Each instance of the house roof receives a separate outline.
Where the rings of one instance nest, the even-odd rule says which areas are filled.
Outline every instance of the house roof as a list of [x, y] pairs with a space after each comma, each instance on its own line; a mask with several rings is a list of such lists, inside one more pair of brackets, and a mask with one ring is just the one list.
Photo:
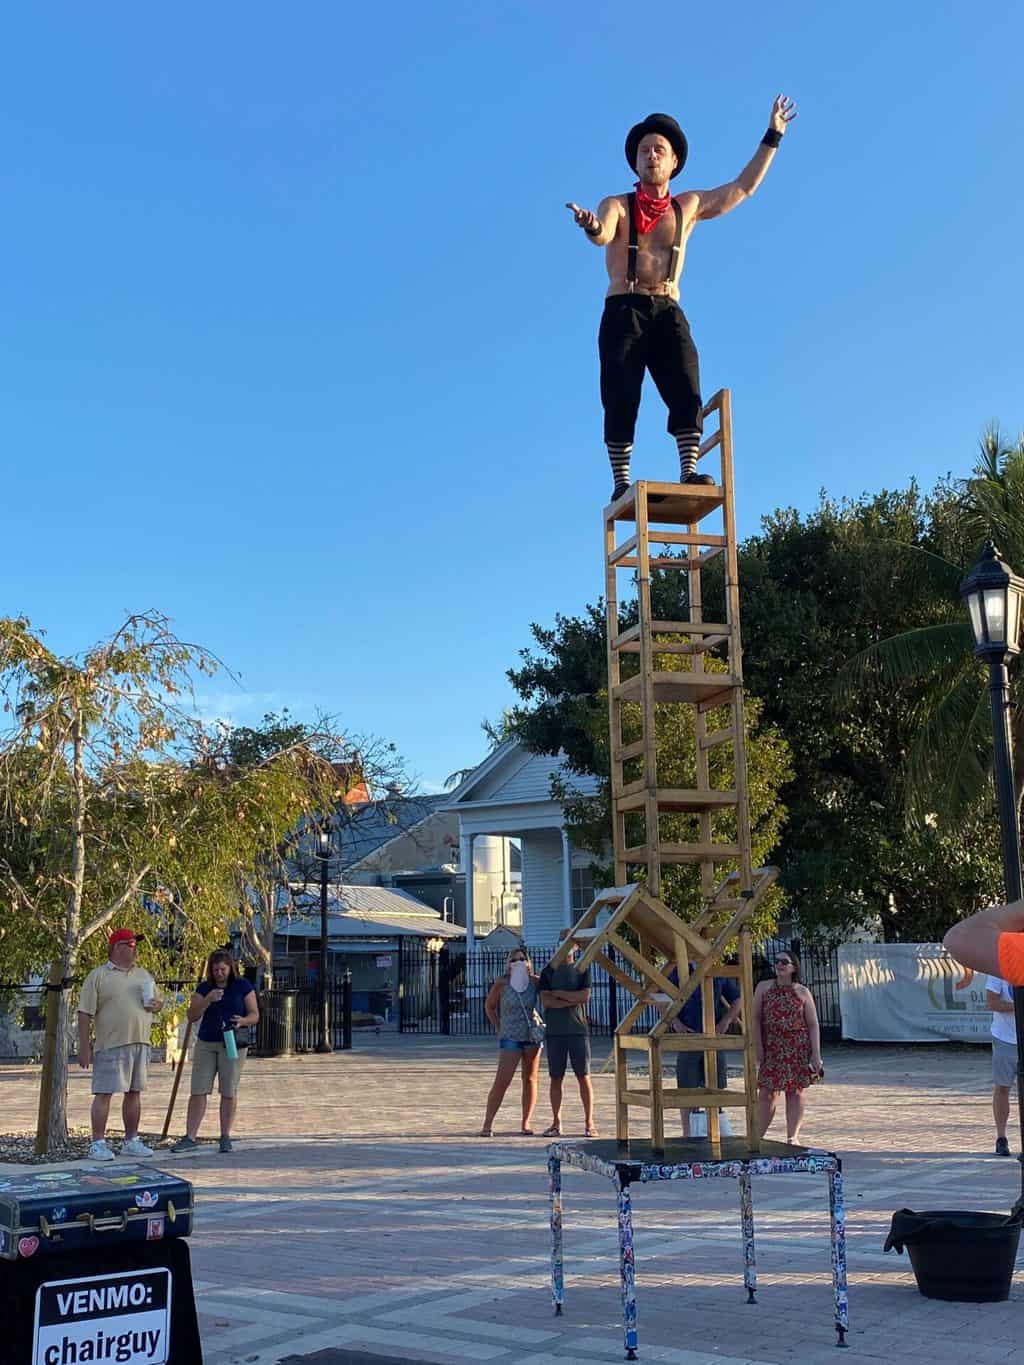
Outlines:
[[[395, 888], [345, 885], [328, 889], [328, 938], [378, 938], [383, 935], [400, 935], [429, 938], [463, 938], [466, 929], [444, 921], [436, 909]], [[319, 891], [301, 884], [293, 889], [296, 914], [279, 913], [275, 932], [292, 937], [320, 937]]]
[[[449, 798], [445, 795], [390, 797], [385, 800], [346, 804], [345, 813], [333, 821], [332, 850], [329, 861], [332, 875], [337, 874], [339, 845], [342, 870], [349, 869], [391, 841], [413, 830], [446, 804]], [[289, 860], [293, 876], [301, 875], [302, 869], [318, 866], [319, 860], [312, 843], [317, 827], [313, 821], [300, 822], [300, 834], [309, 847]]]
[[448, 803], [449, 797], [444, 795], [406, 797], [402, 799], [368, 803], [350, 808], [347, 818], [335, 837], [341, 839], [342, 868], [349, 868], [392, 840], [411, 830]]
[[519, 741], [512, 739], [502, 744], [484, 759], [446, 800], [444, 809], [454, 811], [463, 810], [473, 806], [522, 806], [555, 802], [551, 790], [551, 778], [557, 774], [567, 779], [569, 785], [588, 797], [599, 790], [599, 781], [591, 775], [569, 774], [564, 755], [554, 756], [530, 752]]

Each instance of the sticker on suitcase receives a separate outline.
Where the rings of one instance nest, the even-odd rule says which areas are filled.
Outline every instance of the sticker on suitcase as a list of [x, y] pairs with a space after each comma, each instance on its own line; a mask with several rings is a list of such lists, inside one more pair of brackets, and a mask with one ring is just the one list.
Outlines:
[[132, 1272], [45, 1282], [36, 1291], [33, 1365], [81, 1365], [85, 1362], [116, 1362], [120, 1365], [166, 1365], [170, 1342], [171, 1272], [168, 1268], [153, 1268]]

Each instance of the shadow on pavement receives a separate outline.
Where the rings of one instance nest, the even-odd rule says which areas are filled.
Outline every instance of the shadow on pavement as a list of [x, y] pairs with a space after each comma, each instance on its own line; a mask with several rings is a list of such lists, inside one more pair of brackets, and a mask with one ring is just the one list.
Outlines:
[[363, 1350], [325, 1349], [310, 1355], [302, 1356], [291, 1355], [280, 1360], [277, 1365], [445, 1365], [445, 1362], [432, 1362], [423, 1358], [413, 1362], [407, 1357], [395, 1357], [369, 1353]]

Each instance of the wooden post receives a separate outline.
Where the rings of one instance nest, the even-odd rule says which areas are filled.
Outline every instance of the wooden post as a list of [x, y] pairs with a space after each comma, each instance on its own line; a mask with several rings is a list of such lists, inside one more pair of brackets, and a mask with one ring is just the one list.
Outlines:
[[651, 1139], [653, 1148], [657, 1151], [663, 1151], [665, 1145], [664, 1122], [663, 1065], [660, 1038], [651, 1038], [649, 1042], [648, 1060], [651, 1104]]
[[[621, 680], [620, 655], [614, 644], [619, 632], [619, 615], [616, 572], [613, 560], [616, 536], [614, 520], [606, 518], [604, 523], [605, 543], [606, 656], [607, 660], [610, 733], [611, 738], [610, 757], [611, 786], [614, 794], [620, 794], [624, 781], [622, 752], [622, 703], [615, 694]], [[613, 839], [616, 885], [625, 885], [627, 873], [623, 855], [625, 845], [625, 817], [617, 813], [617, 803], [613, 796]]]
[[743, 1031], [747, 1044], [744, 1050], [744, 1072], [746, 1127], [748, 1149], [753, 1152], [759, 1151], [761, 1135], [757, 1123], [757, 1071], [755, 1049], [754, 987], [752, 961], [752, 935], [749, 927], [745, 926], [740, 933], [740, 944], [741, 994], [743, 1009]]
[[168, 1135], [184, 1065], [188, 1054], [188, 1048], [193, 1024], [188, 1018], [186, 1012], [185, 1027], [181, 1052], [176, 1066], [174, 1079], [163, 1126], [160, 1136], [160, 1142], [165, 1141]]
[[617, 1033], [613, 1039], [615, 1069], [616, 1099], [616, 1136], [619, 1143], [629, 1143], [629, 1115], [626, 1094], [628, 1087], [628, 1058]]
[[656, 716], [653, 674], [651, 615], [651, 577], [649, 539], [647, 483], [641, 481], [637, 484], [636, 503], [637, 578], [639, 625], [640, 697], [644, 752], [643, 756], [645, 793], [644, 814], [647, 857], [647, 887], [655, 897], [661, 895], [660, 836], [657, 788]]

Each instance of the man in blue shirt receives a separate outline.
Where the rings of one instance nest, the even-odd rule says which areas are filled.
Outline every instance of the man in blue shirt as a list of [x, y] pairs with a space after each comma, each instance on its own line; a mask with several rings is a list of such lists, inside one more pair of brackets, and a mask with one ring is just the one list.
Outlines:
[[[732, 977], [715, 977], [713, 981], [716, 1034], [725, 1034], [742, 1010], [741, 993], [736, 979]], [[676, 1062], [677, 1087], [682, 1088], [705, 1088], [704, 1057], [703, 1052], [678, 1052]], [[672, 1022], [673, 1031], [685, 1033], [703, 1034], [703, 1014], [702, 987], [697, 987]], [[717, 1051], [717, 1089], [727, 1089], [727, 1065], [725, 1051]], [[682, 1129], [684, 1138], [690, 1136], [691, 1116], [699, 1111], [685, 1108], [682, 1112]], [[731, 1126], [724, 1111], [721, 1115], [721, 1131], [724, 1136], [731, 1135]], [[667, 976], [672, 985], [678, 985], [678, 970], [674, 966]], [[690, 963], [690, 971], [694, 971], [694, 964]]]

